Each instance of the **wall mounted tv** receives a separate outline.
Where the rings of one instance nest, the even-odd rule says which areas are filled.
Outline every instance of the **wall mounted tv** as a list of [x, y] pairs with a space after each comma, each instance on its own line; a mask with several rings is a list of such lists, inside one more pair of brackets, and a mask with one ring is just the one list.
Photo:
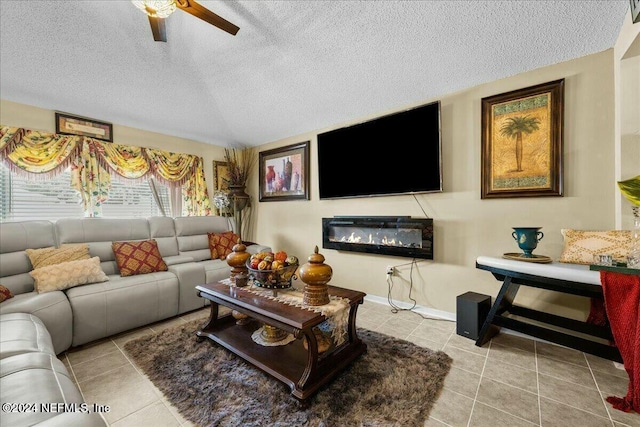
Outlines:
[[348, 198], [438, 192], [442, 191], [441, 133], [440, 100], [422, 106], [377, 118], [369, 121], [319, 134], [317, 138], [319, 193], [319, 199]]

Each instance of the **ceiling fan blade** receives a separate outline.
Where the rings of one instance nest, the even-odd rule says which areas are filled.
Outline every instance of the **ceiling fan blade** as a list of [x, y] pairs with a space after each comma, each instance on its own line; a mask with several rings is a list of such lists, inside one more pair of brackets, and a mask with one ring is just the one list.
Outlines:
[[176, 6], [180, 9], [221, 29], [233, 35], [237, 34], [239, 27], [235, 25], [197, 3], [196, 1], [190, 0], [176, 0]]
[[167, 41], [166, 32], [166, 28], [164, 19], [162, 18], [148, 16], [151, 27], [153, 35], [155, 41], [165, 42]]

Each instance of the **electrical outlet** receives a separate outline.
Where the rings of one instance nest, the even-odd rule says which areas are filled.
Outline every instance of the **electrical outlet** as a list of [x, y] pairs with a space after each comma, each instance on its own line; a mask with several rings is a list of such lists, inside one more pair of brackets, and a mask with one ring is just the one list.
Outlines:
[[386, 269], [386, 274], [389, 275], [393, 275], [395, 272], [395, 268], [392, 266], [387, 266]]

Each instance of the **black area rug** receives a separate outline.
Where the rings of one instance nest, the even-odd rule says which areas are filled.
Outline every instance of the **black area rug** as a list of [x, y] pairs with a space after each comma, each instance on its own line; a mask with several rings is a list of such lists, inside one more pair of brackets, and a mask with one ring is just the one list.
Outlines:
[[135, 362], [181, 413], [184, 418], [199, 426], [320, 426], [324, 427], [345, 426], [423, 426], [443, 386], [444, 380], [450, 369], [452, 360], [446, 353], [417, 346], [409, 342], [358, 327], [358, 335], [368, 346], [368, 350], [311, 398], [309, 408], [303, 409], [284, 384], [247, 363], [227, 350], [208, 340], [198, 342], [194, 333], [203, 324], [200, 319], [181, 326], [128, 342], [124, 348]]

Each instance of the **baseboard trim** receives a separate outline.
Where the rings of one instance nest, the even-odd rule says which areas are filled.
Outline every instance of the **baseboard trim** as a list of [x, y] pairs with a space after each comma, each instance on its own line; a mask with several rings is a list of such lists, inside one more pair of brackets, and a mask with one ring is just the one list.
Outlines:
[[[448, 312], [427, 307], [417, 305], [411, 310], [428, 317], [453, 321], [456, 322], [456, 317], [455, 313]], [[387, 298], [367, 294], [364, 298], [365, 300], [384, 305], [391, 307]], [[414, 305], [412, 304], [400, 301], [393, 301], [393, 304], [401, 308], [405, 309], [409, 309]]]
[[[457, 314], [422, 306], [416, 305], [412, 311], [414, 311], [425, 316], [434, 318], [448, 320], [456, 322], [456, 315]], [[553, 343], [506, 328], [501, 328], [499, 332], [503, 333], [518, 336], [529, 339], [535, 340], [535, 341], [553, 344]], [[364, 300], [379, 304], [385, 305], [391, 307], [387, 298], [368, 294], [364, 298]], [[400, 301], [392, 301], [397, 307], [409, 309], [414, 305], [412, 304]]]

